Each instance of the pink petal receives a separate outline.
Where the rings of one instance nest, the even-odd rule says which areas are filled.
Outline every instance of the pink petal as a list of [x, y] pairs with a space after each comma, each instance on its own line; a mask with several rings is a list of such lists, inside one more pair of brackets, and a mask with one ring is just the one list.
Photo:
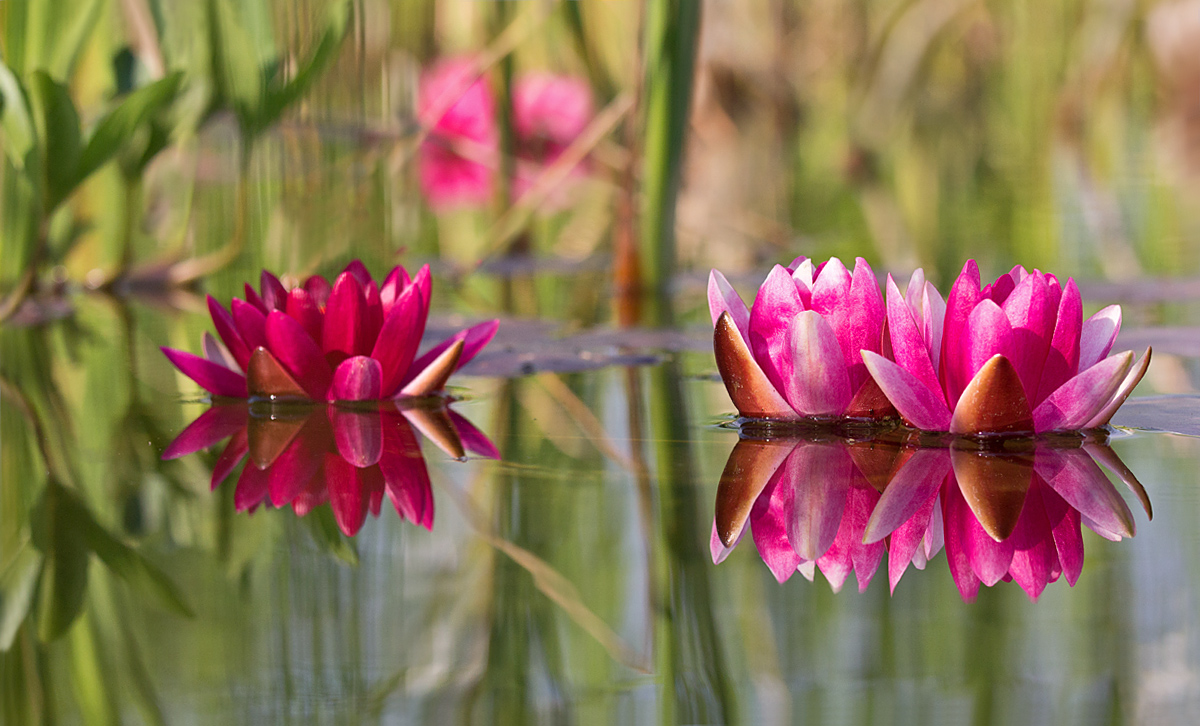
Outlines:
[[468, 420], [464, 417], [449, 409], [448, 414], [453, 425], [459, 435], [466, 450], [488, 459], [500, 460], [501, 456], [499, 451], [491, 440]]
[[1112, 397], [1104, 406], [1101, 411], [1085, 424], [1085, 428], [1095, 428], [1107, 425], [1115, 413], [1132, 392], [1148, 370], [1152, 354], [1152, 348], [1148, 347], [1144, 354], [1131, 368]]
[[312, 400], [325, 400], [332, 378], [328, 364], [316, 343], [296, 320], [281, 312], [275, 310], [267, 317], [266, 332], [269, 351], [292, 377], [299, 383]]
[[[234, 433], [227, 445], [213, 466], [210, 482], [210, 488], [215, 489], [246, 457], [248, 450], [248, 442], [247, 429], [243, 427]], [[251, 464], [248, 468], [254, 468]]]
[[262, 296], [262, 301], [267, 311], [284, 310], [286, 305], [287, 291], [276, 276], [264, 269], [260, 276], [260, 288]]
[[324, 476], [334, 516], [340, 530], [348, 537], [353, 537], [359, 530], [365, 520], [366, 510], [362, 488], [359, 481], [358, 470], [335, 454], [327, 452], [324, 457]]
[[789, 268], [792, 272], [792, 277], [796, 285], [802, 301], [806, 309], [811, 309], [812, 290], [816, 273], [811, 260], [802, 257], [796, 259]]
[[261, 503], [267, 495], [269, 484], [269, 472], [258, 469], [251, 464], [247, 464], [243, 469], [235, 488], [234, 498], [235, 512], [253, 512]]
[[884, 552], [883, 542], [863, 544], [863, 532], [869, 516], [879, 498], [879, 493], [872, 487], [860, 481], [847, 490], [845, 509], [834, 541], [829, 549], [816, 563], [836, 591], [840, 589], [850, 571], [854, 571], [860, 592], [864, 592], [877, 569]]
[[1036, 601], [1051, 578], [1051, 574], [1059, 564], [1051, 526], [1042, 503], [1040, 492], [1043, 487], [1036, 480], [1029, 492], [1018, 524], [1012, 535], [1013, 553], [1009, 573], [1032, 600]]
[[869, 351], [863, 351], [862, 355], [868, 371], [900, 415], [914, 427], [929, 431], [948, 431], [951, 423], [951, 413], [939, 396], [929, 389], [910, 373], [895, 363]]
[[888, 322], [893, 358], [897, 364], [924, 385], [941, 404], [942, 409], [947, 409], [933, 362], [922, 330], [914, 319], [910, 308], [900, 293], [892, 277], [888, 274], [887, 283], [887, 294]]
[[252, 348], [248, 346], [246, 342], [238, 331], [233, 316], [215, 299], [210, 294], [207, 298], [207, 305], [217, 333], [221, 340], [232, 355], [240, 368], [244, 371], [248, 363]]
[[964, 601], [971, 602], [975, 600], [981, 583], [971, 566], [968, 550], [968, 530], [974, 522], [974, 516], [968, 507], [953, 479], [948, 479], [942, 493], [943, 527], [947, 560], [952, 576]]
[[784, 470], [781, 466], [755, 502], [751, 510], [750, 525], [752, 536], [760, 556], [780, 584], [789, 579], [803, 561], [796, 553], [788, 537], [788, 526], [792, 518], [794, 491], [790, 481], [785, 481], [783, 477]]
[[384, 476], [387, 494], [400, 516], [427, 528], [431, 528], [433, 519], [433, 499], [429, 475], [417, 441], [409, 424], [397, 413], [385, 415], [384, 428], [384, 447], [379, 467]]
[[1011, 539], [998, 542], [986, 532], [972, 512], [969, 509], [965, 515], [966, 553], [973, 571], [984, 585], [991, 586], [1000, 581], [1008, 572], [1012, 560], [1014, 549]]
[[332, 384], [329, 390], [329, 399], [333, 401], [359, 401], [380, 399], [382, 375], [381, 367], [377, 360], [363, 356], [354, 356], [343, 361], [334, 372]]
[[[251, 305], [261, 313], [263, 314], [264, 318], [269, 311], [262, 299], [249, 283], [244, 283], [245, 302]], [[236, 303], [236, 299], [232, 302]]]
[[322, 349], [325, 354], [335, 353], [348, 358], [363, 352], [358, 347], [359, 331], [362, 320], [364, 301], [363, 289], [357, 278], [349, 272], [344, 272], [336, 278], [327, 303], [325, 316], [329, 324], [324, 326], [322, 338]]
[[427, 263], [421, 267], [413, 278], [411, 285], [419, 291], [421, 298], [423, 307], [427, 315], [430, 308], [431, 301], [432, 287], [430, 267]]
[[1048, 487], [1040, 487], [1040, 493], [1042, 502], [1051, 526], [1058, 557], [1062, 571], [1070, 585], [1074, 586], [1081, 572], [1084, 560], [1084, 544], [1082, 539], [1081, 520], [1079, 511], [1067, 504], [1061, 496]]
[[331, 407], [328, 412], [336, 446], [342, 458], [355, 467], [362, 469], [380, 462], [383, 446], [383, 432], [380, 410], [362, 411], [354, 411]]
[[1069, 504], [1104, 530], [1126, 537], [1132, 537], [1137, 530], [1133, 516], [1124, 500], [1092, 458], [1083, 449], [1054, 449], [1044, 448], [1037, 451], [1035, 468], [1040, 477]]
[[[923, 501], [916, 501], [917, 507], [910, 517], [904, 521], [890, 533], [888, 570], [890, 591], [894, 594], [895, 589], [911, 561], [925, 556], [922, 545], [931, 526], [931, 518], [938, 505], [938, 495], [935, 487], [934, 494]], [[880, 505], [876, 504], [876, 512]], [[936, 486], [940, 488], [941, 482]], [[884, 496], [888, 493], [885, 489]]]
[[364, 264], [360, 259], [353, 259], [343, 270], [343, 274], [349, 274], [355, 277], [362, 287], [366, 287], [373, 279], [370, 273]]
[[468, 361], [472, 359], [492, 340], [499, 326], [499, 320], [492, 320], [477, 324], [450, 337], [438, 344], [416, 359], [410, 367], [403, 380], [405, 384], [409, 382], [425, 369], [440, 355], [458, 340], [464, 341], [464, 348], [455, 367], [460, 370]]
[[1082, 324], [1082, 301], [1078, 288], [1073, 279], [1069, 279], [1062, 292], [1057, 313], [1054, 332], [1043, 370], [1037, 394], [1031, 401], [1031, 405], [1038, 406], [1056, 389], [1079, 371], [1080, 339]]
[[787, 331], [787, 349], [790, 355], [781, 362], [780, 371], [784, 376], [784, 396], [794, 409], [803, 415], [840, 415], [850, 402], [853, 391], [837, 337], [832, 327], [822, 316], [813, 311], [803, 311], [794, 317]]
[[1055, 327], [1058, 303], [1044, 275], [1035, 272], [1024, 277], [1004, 302], [1002, 309], [1011, 327], [1011, 341], [1006, 349], [997, 348], [993, 352], [1005, 352], [1018, 374], [1028, 400], [1032, 401], [1038, 393], [1042, 373]]
[[804, 442], [798, 445], [779, 470], [782, 485], [791, 485], [794, 490], [792, 516], [788, 523], [788, 537], [797, 555], [806, 560], [815, 560], [825, 554], [836, 538], [846, 505], [847, 493], [853, 472], [853, 463], [844, 448], [836, 444]]
[[222, 343], [206, 331], [203, 335], [202, 340], [202, 348], [206, 359], [232, 371], [244, 375], [244, 371], [233, 358], [232, 355]]
[[238, 331], [251, 353], [257, 348], [266, 346], [266, 316], [256, 305], [234, 298], [231, 303], [232, 315]]
[[745, 340], [749, 340], [749, 330], [750, 312], [735, 289], [730, 285], [725, 277], [720, 271], [713, 269], [710, 273], [708, 285], [708, 300], [711, 318], [714, 327], [722, 312], [729, 312], [739, 332]]
[[925, 286], [922, 309], [924, 317], [921, 323], [924, 336], [927, 342], [931, 359], [937, 371], [940, 364], [943, 336], [943, 330], [946, 313], [946, 304], [939, 292], [932, 284], [927, 282]]
[[1033, 413], [1036, 429], [1040, 431], [1081, 429], [1100, 414], [1108, 403], [1114, 399], [1132, 364], [1133, 355], [1130, 350], [1100, 362], [1069, 380], [1052, 393]]
[[412, 364], [424, 330], [428, 310], [424, 307], [418, 286], [414, 284], [402, 293], [386, 319], [370, 356], [378, 361], [382, 370], [382, 384], [381, 389], [383, 396], [389, 398], [398, 390], [405, 374]]
[[963, 332], [964, 338], [960, 343], [965, 353], [967, 368], [972, 379], [989, 359], [998, 354], [1003, 355], [1012, 363], [1014, 344], [1012, 327], [1002, 309], [990, 300], [982, 300], [971, 313]]
[[243, 404], [213, 405], [193, 421], [171, 442], [161, 456], [162, 460], [172, 460], [205, 449], [245, 428], [248, 420], [248, 408]]
[[410, 284], [409, 275], [403, 266], [396, 266], [389, 273], [380, 287], [380, 295], [383, 312], [385, 317], [403, 289]]
[[270, 465], [268, 489], [272, 505], [279, 508], [291, 503], [322, 468], [327, 442], [328, 431], [323, 416], [310, 418], [301, 431], [288, 446]]
[[1097, 312], [1083, 323], [1081, 332], [1078, 371], [1084, 371], [1106, 357], [1114, 344], [1120, 330], [1122, 318], [1120, 305], [1110, 305]]
[[[863, 541], [869, 543], [881, 541], [903, 525], [936, 497], [945, 478], [951, 472], [951, 463], [948, 450], [940, 448], [924, 448], [918, 450], [894, 475], [884, 490], [865, 527]], [[911, 551], [904, 560], [911, 558]]]
[[214, 395], [238, 398], [246, 398], [247, 394], [245, 377], [207, 359], [182, 351], [164, 347], [160, 349], [176, 367], [200, 386]]
[[[360, 354], [364, 354], [373, 349], [378, 339], [385, 318], [382, 304], [376, 284], [372, 280], [364, 288], [364, 302], [356, 349]], [[428, 299], [425, 306], [428, 311]]]
[[966, 344], [969, 319], [981, 296], [979, 270], [974, 260], [969, 260], [956, 280], [947, 299], [943, 330], [940, 368], [946, 401], [952, 408], [976, 372], [970, 365]]
[[781, 392], [785, 390], [787, 377], [782, 370], [785, 363], [792, 356], [788, 343], [789, 327], [794, 317], [805, 310], [795, 283], [785, 268], [776, 265], [761, 286], [750, 312], [748, 343], [755, 359], [774, 387]]
[[301, 288], [295, 288], [288, 293], [286, 300], [286, 313], [298, 322], [315, 342], [322, 341], [322, 332], [324, 317], [307, 292]]
[[331, 292], [331, 286], [327, 279], [320, 275], [312, 275], [305, 280], [303, 287], [309, 294], [314, 303], [322, 309], [326, 307], [329, 296]]

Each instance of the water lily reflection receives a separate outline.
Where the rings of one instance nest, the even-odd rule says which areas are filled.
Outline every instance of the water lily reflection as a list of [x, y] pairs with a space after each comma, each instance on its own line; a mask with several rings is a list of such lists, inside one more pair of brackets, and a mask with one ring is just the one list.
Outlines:
[[853, 571], [863, 592], [885, 558], [892, 592], [910, 565], [920, 569], [944, 547], [953, 578], [964, 600], [974, 600], [981, 585], [1013, 580], [1035, 601], [1047, 585], [1063, 576], [1073, 586], [1084, 564], [1082, 525], [1114, 542], [1135, 533], [1133, 514], [1096, 461], [1103, 463], [1136, 494], [1150, 516], [1150, 501], [1135, 477], [1104, 442], [1011, 440], [986, 447], [976, 441], [959, 440], [933, 447], [913, 447], [900, 438], [860, 441], [832, 437], [823, 439], [741, 439], [728, 459], [719, 485], [711, 544], [714, 561], [720, 563], [749, 529], [762, 559], [781, 583], [798, 571], [811, 581], [818, 568], [837, 592]]
[[180, 433], [163, 454], [164, 460], [181, 457], [229, 439], [213, 468], [211, 483], [213, 488], [229, 477], [243, 460], [248, 460], [237, 480], [234, 498], [236, 510], [252, 512], [265, 502], [279, 509], [290, 505], [299, 517], [328, 501], [338, 525], [348, 537], [360, 530], [368, 511], [378, 517], [385, 493], [401, 517], [431, 530], [434, 510], [430, 480], [416, 433], [424, 435], [449, 456], [461, 460], [469, 452], [489, 458], [499, 458], [493, 443], [465, 418], [440, 403], [431, 407], [405, 407], [388, 403], [376, 407], [351, 409], [334, 405], [257, 406], [240, 402], [212, 406]]

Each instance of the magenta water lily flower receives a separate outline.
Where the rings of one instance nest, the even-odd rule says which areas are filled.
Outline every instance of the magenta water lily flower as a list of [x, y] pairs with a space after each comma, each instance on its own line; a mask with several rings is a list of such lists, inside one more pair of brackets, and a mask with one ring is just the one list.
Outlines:
[[786, 420], [808, 417], [847, 417], [882, 418], [894, 413], [865, 367], [860, 351], [881, 354], [886, 311], [873, 270], [866, 261], [858, 257], [852, 274], [837, 257], [817, 265], [801, 256], [788, 267], [775, 266], [763, 283], [750, 309], [718, 270], [710, 272], [708, 292], [709, 307], [714, 327], [714, 349], [719, 371], [735, 407], [743, 417]]
[[1087, 429], [1105, 426], [1146, 372], [1152, 354], [1149, 349], [1136, 362], [1131, 351], [1109, 356], [1121, 324], [1120, 306], [1109, 306], [1084, 321], [1079, 290], [1071, 278], [1063, 286], [1055, 276], [1017, 267], [982, 289], [977, 264], [972, 260], [965, 265], [945, 303], [943, 322], [937, 322], [942, 306], [918, 272], [904, 296], [889, 275], [887, 286], [887, 317], [891, 356], [865, 348], [861, 354], [871, 375], [902, 417], [915, 428], [971, 435]]
[[[543, 73], [528, 73], [517, 79], [513, 90], [512, 121], [516, 144], [517, 158], [512, 192], [515, 199], [519, 199], [530, 189], [547, 166], [555, 162], [572, 142], [580, 135], [594, 116], [591, 88], [584, 79], [571, 76]], [[558, 186], [547, 200], [551, 206], [560, 207], [566, 204], [570, 184]], [[586, 165], [582, 163], [570, 169], [568, 180], [576, 180], [586, 174]]]
[[356, 259], [331, 284], [324, 277], [311, 276], [302, 285], [289, 290], [270, 272], [262, 272], [260, 294], [247, 283], [245, 300], [234, 298], [229, 310], [209, 295], [208, 305], [218, 337], [204, 334], [202, 356], [168, 348], [161, 350], [186, 375], [215, 396], [237, 398], [288, 398], [318, 401], [352, 401], [428, 395], [441, 391], [451, 374], [472, 359], [494, 337], [499, 321], [486, 321], [458, 333], [418, 355], [430, 307], [431, 287], [429, 268], [425, 265], [412, 279], [403, 267], [394, 268], [380, 286], [373, 280], [363, 264]]
[[421, 188], [431, 207], [440, 210], [461, 206], [482, 206], [490, 200], [499, 159], [499, 132], [492, 95], [485, 81], [478, 77], [477, 63], [468, 58], [449, 58], [438, 63], [422, 74], [418, 92], [418, 118], [431, 131], [419, 150], [418, 167]]

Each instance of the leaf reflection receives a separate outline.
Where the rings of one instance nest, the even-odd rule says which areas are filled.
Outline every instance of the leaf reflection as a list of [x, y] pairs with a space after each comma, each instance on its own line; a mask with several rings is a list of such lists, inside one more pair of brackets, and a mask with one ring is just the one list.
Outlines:
[[377, 406], [348, 408], [332, 404], [268, 406], [239, 402], [214, 405], [183, 430], [162, 455], [164, 459], [179, 458], [229, 439], [214, 466], [211, 483], [214, 489], [246, 460], [235, 486], [234, 501], [237, 511], [252, 512], [265, 503], [276, 508], [290, 506], [299, 517], [328, 502], [339, 530], [347, 536], [355, 536], [368, 514], [379, 516], [385, 494], [402, 518], [432, 530], [434, 505], [429, 474], [420, 447], [417, 432], [427, 438], [453, 459], [464, 459], [468, 451], [487, 458], [499, 458], [495, 446], [480, 430], [440, 402], [430, 406], [403, 406], [390, 402]]
[[1014, 580], [1035, 602], [1047, 585], [1063, 576], [1072, 587], [1081, 573], [1084, 555], [1082, 526], [1113, 542], [1135, 535], [1134, 516], [1099, 464], [1128, 486], [1151, 517], [1150, 499], [1137, 479], [1104, 441], [1010, 439], [996, 442], [960, 439], [920, 448], [889, 433], [868, 441], [838, 438], [741, 438], [730, 455], [718, 488], [711, 545], [714, 562], [721, 563], [749, 529], [761, 557], [781, 583], [798, 571], [811, 581], [818, 569], [838, 592], [852, 571], [863, 592], [886, 556], [891, 591], [911, 564], [921, 570], [943, 547], [954, 580], [964, 600], [973, 601], [981, 585]]

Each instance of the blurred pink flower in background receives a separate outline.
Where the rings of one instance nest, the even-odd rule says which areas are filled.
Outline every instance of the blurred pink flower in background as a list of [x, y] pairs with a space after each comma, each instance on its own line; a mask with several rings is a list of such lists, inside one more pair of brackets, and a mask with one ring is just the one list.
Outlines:
[[420, 186], [430, 206], [436, 210], [486, 204], [491, 197], [495, 172], [498, 162], [498, 132], [493, 97], [485, 81], [477, 76], [476, 65], [472, 59], [459, 57], [442, 60], [421, 74], [418, 92], [418, 117], [421, 125], [431, 130], [421, 147], [418, 160]]
[[[515, 82], [513, 92], [512, 122], [517, 148], [517, 161], [513, 189], [513, 198], [518, 199], [528, 192], [544, 169], [558, 159], [566, 148], [582, 133], [594, 115], [591, 89], [585, 80], [577, 77], [534, 72], [524, 75]], [[568, 178], [579, 179], [586, 171], [586, 165], [582, 163], [572, 169]], [[548, 198], [552, 206], [560, 205], [565, 201], [563, 193], [555, 193]]]

